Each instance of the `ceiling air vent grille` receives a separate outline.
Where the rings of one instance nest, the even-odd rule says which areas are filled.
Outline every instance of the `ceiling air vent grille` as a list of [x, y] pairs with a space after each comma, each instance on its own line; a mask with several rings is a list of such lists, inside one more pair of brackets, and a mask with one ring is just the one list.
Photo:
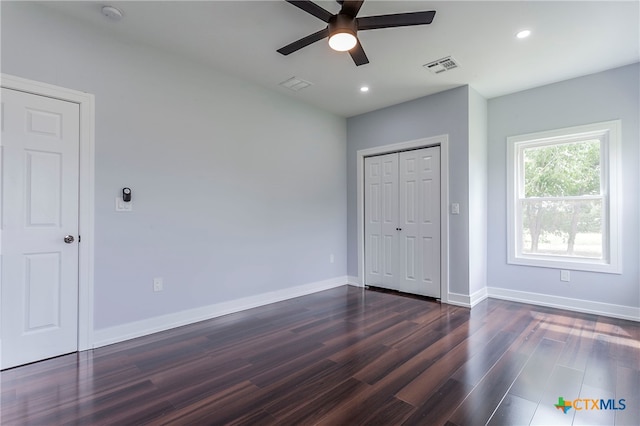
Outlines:
[[447, 56], [447, 57], [434, 61], [422, 66], [424, 67], [434, 74], [438, 74], [458, 67], [459, 66], [456, 62], [451, 56]]
[[309, 82], [295, 77], [290, 78], [278, 84], [281, 86], [296, 92], [306, 88], [313, 84]]

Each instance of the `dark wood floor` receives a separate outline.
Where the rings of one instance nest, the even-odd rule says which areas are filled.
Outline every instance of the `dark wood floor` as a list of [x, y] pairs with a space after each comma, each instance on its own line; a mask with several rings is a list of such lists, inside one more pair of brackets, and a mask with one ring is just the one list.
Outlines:
[[[203, 424], [354, 425], [358, 424], [481, 425], [571, 424], [640, 425], [640, 327], [638, 323], [496, 300], [486, 300], [471, 310], [424, 300], [342, 286], [335, 289], [214, 319], [110, 346], [11, 369], [1, 373], [1, 421], [2, 425], [113, 424]], [[554, 407], [559, 399], [625, 399], [626, 410], [569, 410], [566, 414]]]

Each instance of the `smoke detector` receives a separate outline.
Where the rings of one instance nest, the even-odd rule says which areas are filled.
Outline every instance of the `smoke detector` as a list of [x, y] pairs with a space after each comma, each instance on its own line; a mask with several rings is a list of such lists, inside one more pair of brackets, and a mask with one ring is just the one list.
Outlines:
[[458, 67], [459, 66], [455, 60], [450, 56], [448, 56], [429, 63], [422, 66], [424, 67], [434, 74], [438, 74]]
[[117, 21], [121, 20], [124, 16], [123, 12], [119, 9], [115, 7], [106, 5], [108, 6], [103, 6], [101, 10], [103, 15], [112, 20]]

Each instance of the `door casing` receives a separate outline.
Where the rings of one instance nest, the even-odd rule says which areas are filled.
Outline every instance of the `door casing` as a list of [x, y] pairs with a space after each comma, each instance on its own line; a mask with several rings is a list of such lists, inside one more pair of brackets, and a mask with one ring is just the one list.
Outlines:
[[[79, 292], [78, 297], [78, 350], [81, 351], [93, 348], [93, 319], [94, 305], [93, 301], [94, 267], [94, 194], [95, 171], [94, 167], [95, 139], [95, 95], [2, 73], [0, 77], [0, 87], [75, 103], [79, 105], [80, 119], [79, 197], [79, 235], [82, 239], [79, 244], [78, 275]], [[2, 342], [0, 339], [0, 357]]]
[[441, 177], [441, 189], [440, 193], [441, 213], [441, 239], [440, 243], [441, 257], [441, 302], [448, 303], [449, 275], [449, 216], [448, 212], [449, 196], [449, 147], [448, 134], [431, 137], [359, 150], [357, 152], [357, 237], [358, 259], [358, 284], [364, 287], [365, 275], [364, 207], [364, 158], [370, 156], [381, 155], [395, 152], [436, 146], [440, 145]]

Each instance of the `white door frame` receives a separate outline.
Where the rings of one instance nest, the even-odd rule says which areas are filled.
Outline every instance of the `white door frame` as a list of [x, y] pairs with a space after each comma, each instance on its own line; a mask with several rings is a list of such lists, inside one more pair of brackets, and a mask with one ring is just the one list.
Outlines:
[[449, 146], [448, 135], [441, 135], [432, 137], [359, 150], [357, 152], [357, 235], [358, 257], [358, 284], [364, 287], [365, 279], [364, 250], [365, 252], [364, 231], [364, 157], [386, 154], [406, 150], [422, 148], [439, 145], [441, 162], [441, 299], [441, 303], [448, 303], [449, 285], [449, 216], [448, 212], [449, 196]]
[[95, 99], [93, 94], [86, 93], [2, 73], [0, 77], [0, 86], [4, 88], [57, 99], [78, 104], [80, 113], [80, 147], [79, 170], [79, 234], [82, 240], [79, 244], [78, 275], [79, 292], [78, 297], [78, 351], [91, 349], [93, 344], [93, 319], [94, 305], [93, 301], [94, 287], [94, 187], [95, 175], [94, 164], [95, 142]]

